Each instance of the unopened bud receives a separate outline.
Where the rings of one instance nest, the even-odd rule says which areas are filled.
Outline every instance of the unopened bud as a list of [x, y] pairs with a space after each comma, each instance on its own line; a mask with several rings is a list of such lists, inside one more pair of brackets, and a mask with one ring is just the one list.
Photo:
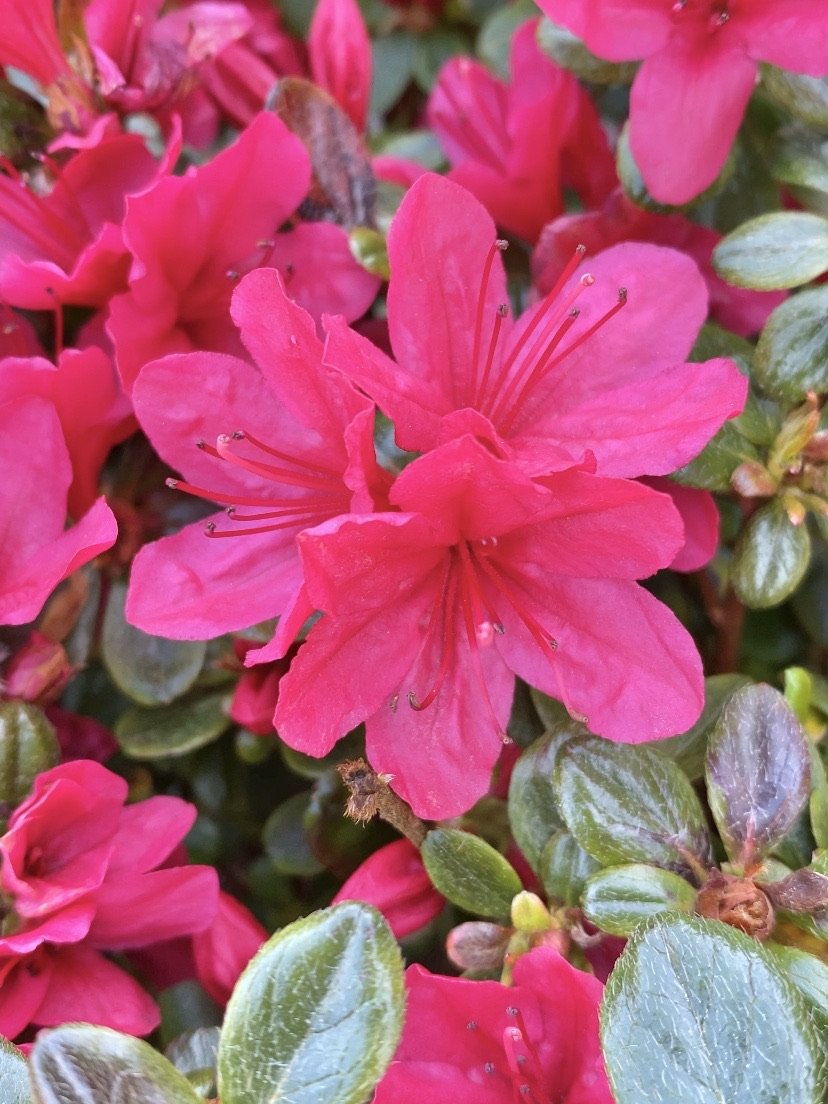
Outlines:
[[446, 943], [446, 948], [449, 959], [460, 969], [478, 972], [492, 972], [499, 971], [503, 963], [504, 955], [512, 933], [510, 929], [487, 921], [471, 921], [459, 925], [450, 931]]
[[549, 912], [541, 899], [535, 894], [529, 891], [522, 891], [513, 898], [511, 905], [511, 917], [513, 925], [517, 930], [528, 933], [547, 931], [550, 927], [551, 918]]

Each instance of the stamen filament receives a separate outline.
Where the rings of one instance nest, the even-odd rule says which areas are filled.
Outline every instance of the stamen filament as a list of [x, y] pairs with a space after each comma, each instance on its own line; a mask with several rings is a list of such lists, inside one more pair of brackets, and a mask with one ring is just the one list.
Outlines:
[[232, 435], [234, 440], [247, 440], [250, 444], [272, 456], [323, 475], [327, 475], [339, 479], [340, 473], [334, 469], [320, 463], [312, 463], [304, 459], [286, 453], [276, 449], [254, 437], [248, 430], [237, 430]]
[[440, 590], [440, 599], [433, 606], [422, 645], [417, 657], [419, 659], [431, 638], [441, 612], [443, 616], [443, 625], [441, 659], [435, 682], [421, 700], [413, 690], [408, 692], [408, 701], [412, 709], [420, 711], [428, 707], [436, 698], [447, 674], [450, 660], [452, 636], [454, 630], [453, 605], [455, 585], [453, 566], [453, 557], [449, 554], [446, 559]]
[[482, 339], [482, 330], [489, 280], [496, 253], [504, 251], [509, 246], [505, 240], [497, 239], [489, 249], [483, 270], [478, 297], [471, 364], [472, 378], [474, 382], [473, 392], [475, 396], [477, 392], [476, 383], [477, 379], [478, 365]]
[[575, 323], [580, 314], [579, 308], [573, 308], [558, 330], [533, 369], [531, 373], [512, 401], [511, 408], [506, 407], [501, 416], [501, 431], [505, 436], [510, 432], [515, 418], [520, 411], [521, 401], [529, 395], [534, 387], [543, 377], [554, 362], [551, 359], [563, 339]]
[[500, 304], [497, 309], [494, 322], [479, 392], [480, 399], [476, 388], [471, 406], [477, 406], [485, 393], [494, 361], [495, 354], [503, 321], [509, 312], [506, 304]]
[[628, 300], [628, 293], [626, 287], [619, 287], [618, 292], [618, 300], [607, 312], [577, 338], [573, 344], [564, 349], [556, 358], [547, 365], [547, 369], [552, 369], [562, 362], [573, 352], [584, 344], [599, 329], [624, 307]]
[[297, 527], [306, 528], [310, 527], [309, 518], [328, 516], [317, 511], [313, 511], [304, 516], [300, 512], [289, 520], [277, 524], [255, 527], [250, 529], [226, 530], [217, 530], [214, 523], [210, 522], [205, 527], [205, 534], [209, 537], [214, 539], [263, 534]]
[[323, 477], [315, 477], [302, 475], [288, 470], [238, 456], [231, 450], [233, 437], [224, 434], [217, 436], [216, 451], [219, 457], [255, 475], [268, 479], [275, 479], [291, 485], [314, 488], [330, 486], [330, 479]]

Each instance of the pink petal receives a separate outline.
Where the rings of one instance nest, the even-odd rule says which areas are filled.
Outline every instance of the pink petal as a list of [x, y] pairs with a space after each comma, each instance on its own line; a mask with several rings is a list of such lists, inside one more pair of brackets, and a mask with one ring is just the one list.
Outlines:
[[226, 1004], [238, 979], [245, 967], [267, 937], [267, 932], [247, 908], [228, 894], [220, 892], [215, 919], [209, 927], [194, 936], [192, 942], [198, 979], [211, 997], [221, 1006]]
[[739, 28], [746, 41], [748, 54], [753, 58], [768, 62], [781, 68], [818, 77], [828, 75], [828, 25], [824, 0], [756, 0], [739, 11]]
[[372, 72], [371, 41], [363, 18], [356, 0], [320, 0], [314, 13], [308, 36], [308, 46], [311, 74], [315, 83], [330, 93], [360, 131], [365, 129], [370, 95]]
[[95, 1024], [138, 1036], [149, 1035], [160, 1023], [160, 1014], [157, 1005], [132, 977], [94, 950], [82, 945], [65, 947], [50, 955], [51, 965], [48, 991], [32, 1018], [36, 1024], [51, 1026], [70, 1021], [80, 1021]]
[[123, 808], [114, 840], [113, 855], [108, 867], [107, 882], [124, 874], [135, 875], [146, 872], [161, 864], [182, 840], [194, 823], [197, 811], [194, 805], [175, 797], [154, 796]]
[[701, 663], [691, 637], [667, 608], [633, 582], [598, 579], [551, 579], [545, 569], [524, 563], [518, 584], [529, 609], [560, 645], [554, 652], [540, 648], [508, 607], [502, 613], [506, 631], [495, 644], [511, 668], [531, 685], [565, 702], [573, 711], [586, 715], [590, 729], [616, 742], [634, 743], [667, 737], [687, 730], [697, 719], [703, 703]]
[[111, 882], [107, 881], [96, 894], [96, 914], [88, 935], [89, 942], [96, 947], [113, 950], [142, 947], [157, 942], [201, 931], [212, 922], [217, 904], [218, 884], [216, 871], [212, 867], [194, 866], [170, 868], [122, 877]]
[[657, 201], [677, 205], [692, 200], [716, 179], [729, 153], [757, 78], [757, 64], [747, 56], [738, 40], [725, 33], [708, 34], [703, 31], [674, 36], [664, 49], [647, 58], [633, 82], [630, 105], [630, 140], [632, 152], [649, 192]]
[[685, 539], [684, 545], [676, 555], [670, 565], [673, 570], [681, 572], [690, 572], [698, 570], [710, 562], [717, 551], [719, 539], [720, 517], [714, 497], [705, 491], [683, 486], [664, 478], [656, 477], [641, 481], [657, 490], [670, 495], [684, 523]]
[[346, 900], [362, 901], [373, 905], [382, 912], [397, 939], [401, 939], [425, 926], [441, 912], [445, 903], [444, 899], [434, 888], [422, 862], [418, 849], [408, 839], [400, 839], [381, 848], [370, 855], [344, 883], [333, 899], [332, 904]]
[[635, 60], [647, 56], [664, 45], [672, 30], [670, 5], [661, 0], [539, 0], [538, 6], [555, 22], [568, 28], [584, 41], [596, 55], [613, 61]]
[[32, 1021], [49, 987], [51, 978], [51, 956], [42, 952], [34, 955], [0, 961], [0, 1034], [11, 1040], [23, 1031]]

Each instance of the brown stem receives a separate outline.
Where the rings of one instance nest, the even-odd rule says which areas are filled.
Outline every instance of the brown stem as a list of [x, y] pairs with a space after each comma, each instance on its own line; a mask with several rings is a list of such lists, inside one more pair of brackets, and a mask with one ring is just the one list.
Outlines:
[[427, 832], [425, 824], [415, 816], [408, 805], [389, 788], [387, 776], [376, 773], [363, 758], [340, 762], [337, 769], [350, 795], [346, 807], [346, 814], [358, 823], [365, 822], [377, 816], [389, 823], [419, 848], [424, 840]]
[[706, 571], [699, 571], [696, 576], [705, 612], [716, 632], [716, 644], [711, 663], [711, 674], [731, 673], [738, 670], [746, 610], [734, 591], [730, 587], [723, 596], [718, 591], [714, 582]]

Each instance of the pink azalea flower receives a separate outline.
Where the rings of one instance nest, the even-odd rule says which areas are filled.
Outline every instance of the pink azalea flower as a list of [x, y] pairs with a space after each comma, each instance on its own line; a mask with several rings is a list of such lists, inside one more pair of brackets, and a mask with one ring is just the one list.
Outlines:
[[259, 650], [258, 659], [279, 659], [311, 610], [304, 595], [296, 538], [299, 531], [342, 512], [382, 509], [388, 478], [376, 465], [373, 441], [373, 406], [340, 374], [322, 366], [323, 347], [310, 316], [288, 297], [276, 271], [262, 270], [247, 275], [234, 295], [232, 310], [243, 340], [259, 367], [226, 355], [199, 353], [166, 357], [144, 367], [133, 394], [137, 416], [161, 457], [184, 475], [186, 481], [174, 481], [183, 491], [232, 508], [212, 517], [207, 528], [200, 522], [141, 550], [134, 563], [127, 606], [128, 619], [146, 631], [179, 638], [205, 639], [283, 614], [274, 652]]
[[630, 110], [630, 139], [632, 151], [650, 193], [661, 203], [686, 204], [714, 181], [726, 160], [757, 79], [757, 63], [761, 60], [795, 72], [819, 76], [828, 75], [828, 28], [824, 0], [537, 0], [540, 7], [550, 18], [577, 34], [596, 55], [616, 62], [645, 58], [632, 86]]
[[[244, 671], [237, 684], [228, 711], [234, 721], [256, 735], [263, 736], [274, 736], [273, 720], [281, 678], [288, 668], [290, 659], [286, 657], [269, 663], [261, 663]], [[248, 653], [260, 647], [255, 641], [237, 639], [232, 642], [238, 660], [243, 661]]]
[[400, 839], [380, 848], [369, 856], [346, 881], [334, 897], [332, 904], [348, 900], [360, 901], [373, 905], [383, 913], [395, 937], [401, 939], [419, 930], [438, 916], [446, 901], [434, 888], [422, 862], [418, 849], [408, 839]]
[[240, 975], [269, 934], [248, 909], [227, 893], [220, 891], [215, 918], [211, 924], [193, 937], [192, 943], [196, 973], [199, 981], [211, 998], [222, 1006], [226, 1004]]
[[134, 256], [129, 292], [113, 299], [108, 327], [125, 387], [130, 392], [142, 365], [165, 354], [197, 349], [241, 354], [243, 350], [229, 312], [231, 295], [240, 274], [264, 266], [280, 269], [292, 298], [319, 318], [324, 311], [343, 313], [349, 320], [360, 316], [372, 302], [380, 283], [353, 260], [344, 230], [329, 223], [301, 223], [287, 232], [278, 232], [304, 198], [310, 182], [310, 160], [303, 144], [274, 113], [261, 112], [235, 142], [204, 165], [161, 180], [151, 191], [130, 201], [123, 234]]
[[326, 754], [340, 737], [365, 719], [367, 753], [374, 769], [393, 775], [392, 785], [421, 817], [438, 819], [464, 812], [486, 791], [510, 712], [515, 675], [557, 698], [599, 733], [613, 740], [637, 742], [684, 731], [696, 720], [702, 704], [700, 663], [691, 639], [670, 612], [634, 582], [669, 563], [683, 540], [681, 523], [670, 499], [634, 482], [601, 477], [576, 468], [535, 481], [467, 435], [413, 462], [398, 476], [389, 497], [401, 513], [336, 518], [298, 536], [309, 598], [326, 616], [313, 627], [282, 683], [274, 723], [287, 744], [317, 757]]
[[707, 314], [707, 291], [695, 264], [681, 253], [650, 245], [622, 244], [590, 260], [589, 274], [572, 274], [580, 258], [577, 252], [555, 287], [513, 325], [508, 315], [504, 272], [491, 217], [470, 194], [452, 182], [428, 173], [411, 186], [392, 224], [388, 244], [392, 275], [388, 296], [389, 330], [397, 364], [342, 324], [332, 327], [326, 357], [365, 390], [395, 423], [398, 444], [405, 449], [425, 450], [464, 432], [480, 435], [498, 455], [515, 458], [532, 474], [567, 467], [592, 451], [602, 475], [668, 474], [695, 456], [724, 421], [743, 409], [747, 382], [731, 361], [717, 358], [702, 364], [684, 363]]
[[133, 432], [136, 424], [129, 401], [123, 391], [111, 357], [100, 348], [91, 346], [83, 349], [66, 349], [60, 355], [56, 365], [42, 357], [10, 358], [0, 361], [0, 402], [37, 395], [52, 401], [58, 414], [73, 471], [73, 479], [68, 494], [68, 509], [71, 516], [79, 517], [95, 502], [101, 470], [111, 448]]
[[215, 871], [203, 866], [159, 868], [193, 824], [195, 808], [176, 798], [160, 796], [126, 807], [126, 781], [94, 762], [78, 760], [39, 775], [31, 796], [14, 811], [6, 834], [0, 840], [0, 880], [6, 900], [6, 934], [0, 940], [0, 1032], [13, 1037], [30, 1022], [46, 1026], [68, 1019], [82, 1019], [139, 1034], [150, 1032], [159, 1020], [157, 1008], [137, 984], [98, 952], [144, 946], [197, 931], [209, 924], [216, 906], [218, 886]]
[[707, 286], [711, 316], [724, 327], [742, 336], [748, 336], [760, 331], [772, 310], [785, 298], [785, 292], [759, 292], [732, 287], [717, 275], [711, 263], [711, 253], [722, 236], [709, 228], [694, 223], [679, 213], [661, 214], [647, 211], [633, 203], [618, 188], [600, 210], [560, 216], [544, 228], [533, 254], [532, 265], [535, 286], [541, 294], [546, 294], [554, 285], [580, 243], [584, 244], [590, 256], [623, 241], [649, 242], [682, 250], [696, 262]]
[[669, 565], [672, 570], [683, 572], [693, 572], [707, 565], [716, 553], [719, 541], [720, 517], [714, 498], [709, 492], [681, 485], [662, 477], [647, 477], [641, 481], [661, 493], [669, 494], [683, 521], [685, 538], [683, 545]]
[[319, 0], [309, 29], [308, 44], [310, 69], [313, 80], [336, 100], [361, 133], [365, 130], [370, 96], [372, 73], [371, 43], [365, 23], [356, 0]]
[[48, 158], [45, 178], [32, 182], [5, 163], [0, 174], [0, 297], [12, 305], [31, 309], [50, 310], [63, 303], [103, 307], [111, 295], [125, 287], [130, 260], [121, 233], [127, 197], [146, 190], [177, 156], [178, 140], [176, 136], [161, 163], [148, 151], [143, 139], [136, 135], [118, 135], [101, 140], [95, 147], [80, 150], [62, 166]]
[[116, 542], [117, 528], [114, 516], [103, 498], [99, 498], [72, 528], [65, 529], [67, 494], [74, 475], [57, 412], [53, 404], [37, 397], [4, 402], [0, 407], [0, 459], [4, 473], [0, 495], [0, 624], [23, 624], [34, 619], [57, 584]]
[[433, 975], [418, 965], [406, 970], [407, 1013], [402, 1038], [391, 1065], [376, 1090], [374, 1104], [414, 1100], [451, 1101], [455, 1104], [512, 1104], [520, 1100], [532, 1104], [614, 1104], [603, 1066], [598, 1031], [598, 1010], [603, 988], [598, 980], [574, 968], [554, 950], [543, 947], [522, 956], [514, 967], [514, 986]]
[[563, 186], [570, 183], [589, 207], [600, 203], [616, 183], [614, 160], [595, 108], [574, 77], [554, 64], [538, 47], [535, 38], [538, 20], [530, 20], [514, 33], [510, 54], [511, 84], [499, 80], [484, 65], [466, 58], [453, 58], [442, 68], [428, 104], [428, 119], [453, 165], [449, 177], [465, 187], [480, 200], [501, 227], [534, 243], [545, 223], [563, 210]]
[[0, 696], [11, 699], [15, 698], [39, 704], [45, 704], [58, 698], [76, 671], [71, 665], [62, 645], [34, 629], [23, 644], [12, 656], [6, 665], [0, 680]]

